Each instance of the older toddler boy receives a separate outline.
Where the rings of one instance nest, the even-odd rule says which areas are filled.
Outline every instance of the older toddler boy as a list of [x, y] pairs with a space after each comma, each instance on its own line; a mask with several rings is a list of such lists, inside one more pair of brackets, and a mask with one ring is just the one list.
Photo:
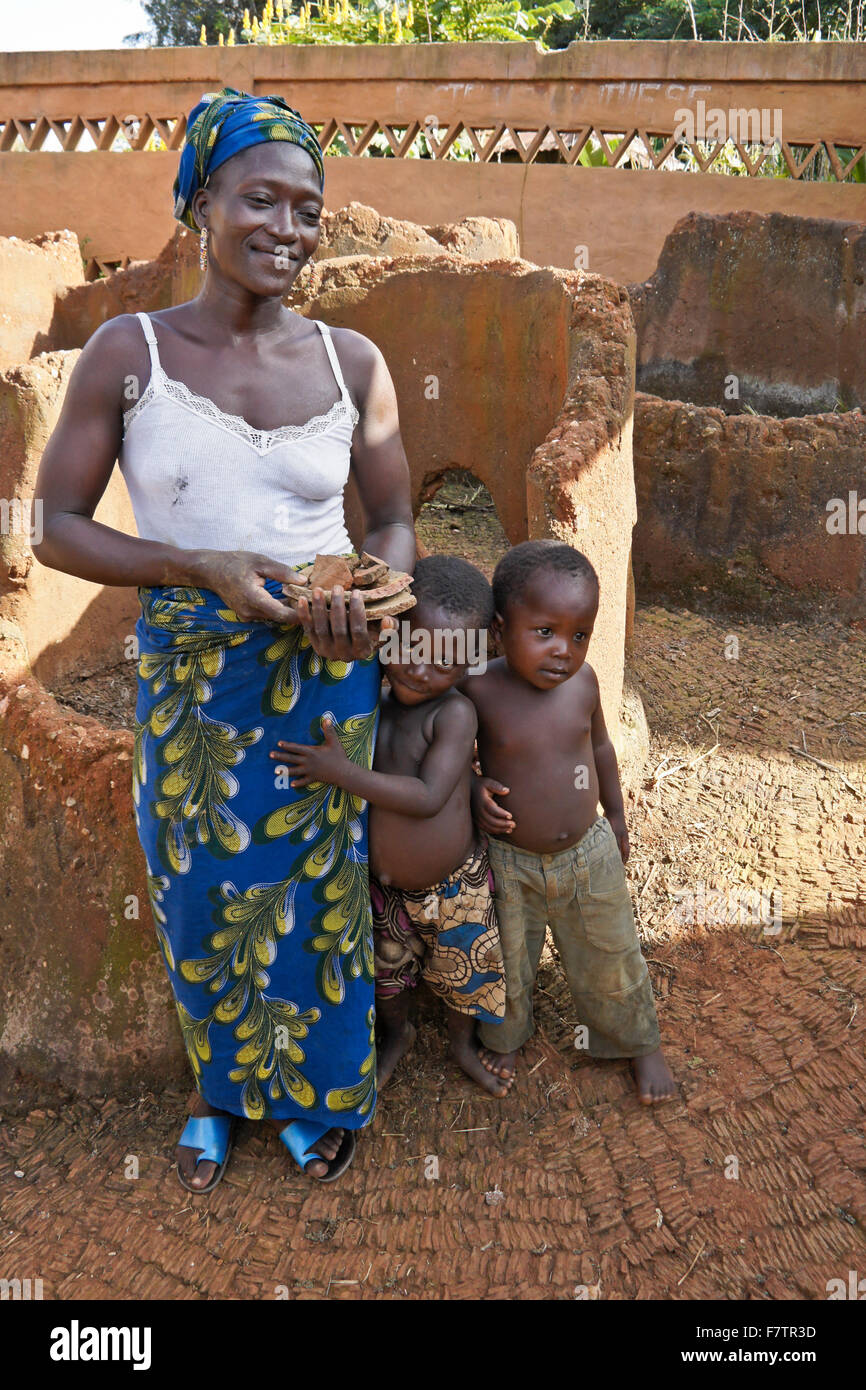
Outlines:
[[[605, 725], [596, 675], [585, 659], [598, 608], [600, 584], [587, 557], [562, 542], [543, 540], [518, 544], [502, 558], [492, 578], [495, 613], [490, 630], [501, 644], [503, 655], [461, 686], [478, 713], [478, 750], [484, 778], [478, 780], [475, 799], [479, 827], [488, 834], [506, 976], [507, 1000], [504, 1022], [494, 1027], [480, 1026], [481, 1060], [497, 1077], [513, 1079], [517, 1052], [534, 1030], [532, 993], [548, 923], [561, 960], [590, 1055], [599, 1058], [630, 1058], [640, 1101], [651, 1105], [673, 1095], [674, 1082], [663, 1055], [648, 969], [640, 949], [624, 868], [630, 848], [615, 753]], [[508, 811], [491, 798], [508, 795]], [[599, 800], [607, 814], [597, 816]]]

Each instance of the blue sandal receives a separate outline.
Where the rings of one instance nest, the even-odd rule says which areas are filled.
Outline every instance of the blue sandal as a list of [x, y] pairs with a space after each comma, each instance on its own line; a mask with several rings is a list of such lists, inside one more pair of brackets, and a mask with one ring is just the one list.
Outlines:
[[318, 1182], [332, 1182], [347, 1170], [354, 1157], [356, 1146], [356, 1136], [354, 1130], [344, 1129], [343, 1137], [334, 1159], [329, 1161], [311, 1147], [335, 1126], [314, 1121], [290, 1121], [280, 1132], [279, 1137], [301, 1169], [305, 1172], [305, 1165], [313, 1160], [330, 1162], [329, 1170], [326, 1176], [314, 1180]]
[[204, 1186], [193, 1186], [187, 1181], [178, 1163], [178, 1176], [182, 1186], [187, 1190], [198, 1195], [210, 1193], [223, 1177], [227, 1167], [233, 1146], [236, 1117], [227, 1115], [200, 1117], [190, 1117], [178, 1141], [178, 1145], [202, 1150], [196, 1160], [196, 1169], [201, 1161], [210, 1161], [219, 1165], [211, 1180]]

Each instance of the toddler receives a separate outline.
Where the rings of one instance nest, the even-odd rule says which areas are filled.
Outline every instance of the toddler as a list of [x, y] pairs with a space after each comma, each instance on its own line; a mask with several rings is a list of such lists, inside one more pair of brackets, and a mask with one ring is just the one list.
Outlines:
[[[484, 777], [476, 780], [475, 797], [479, 828], [488, 833], [507, 989], [506, 1019], [497, 1026], [480, 1025], [481, 1060], [498, 1078], [513, 1080], [517, 1052], [533, 1031], [532, 993], [548, 923], [562, 963], [577, 1014], [577, 1038], [595, 1058], [630, 1058], [640, 1101], [650, 1105], [672, 1096], [675, 1084], [664, 1058], [648, 969], [639, 945], [624, 868], [629, 848], [616, 756], [605, 725], [596, 674], [585, 659], [600, 600], [598, 578], [588, 559], [567, 544], [543, 539], [520, 544], [503, 556], [492, 577], [495, 615], [490, 628], [504, 653], [461, 687], [477, 710], [479, 758]], [[491, 798], [508, 795], [507, 810]], [[600, 801], [606, 815], [596, 816]]]
[[455, 688], [467, 675], [469, 654], [486, 635], [493, 608], [491, 585], [475, 567], [458, 557], [430, 556], [417, 561], [412, 589], [417, 601], [393, 635], [391, 659], [380, 648], [391, 688], [382, 696], [372, 771], [349, 760], [333, 726], [323, 719], [324, 741], [314, 747], [282, 741], [271, 755], [287, 766], [298, 788], [317, 782], [332, 783], [369, 802], [370, 895], [373, 917], [377, 1025], [380, 1030], [376, 1079], [381, 1089], [416, 1037], [409, 1016], [410, 993], [422, 978], [446, 1004], [451, 1054], [467, 1074], [494, 1095], [504, 1096], [511, 1082], [481, 1063], [475, 1021], [485, 1021], [491, 1038], [505, 1011], [505, 983], [486, 844], [473, 825], [471, 806], [472, 764], [477, 721], [472, 702]]

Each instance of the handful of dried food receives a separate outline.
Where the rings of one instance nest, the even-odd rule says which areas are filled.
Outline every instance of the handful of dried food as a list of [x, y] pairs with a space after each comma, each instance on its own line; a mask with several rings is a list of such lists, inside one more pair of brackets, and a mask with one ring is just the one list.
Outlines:
[[368, 621], [395, 615], [415, 606], [416, 601], [410, 591], [412, 577], [408, 573], [392, 570], [385, 561], [364, 552], [359, 556], [336, 556], [317, 554], [311, 567], [297, 572], [295, 581], [283, 585], [283, 594], [293, 602], [304, 596], [310, 602], [313, 588], [319, 587], [323, 590], [326, 604], [330, 605], [334, 586], [342, 586], [347, 606], [354, 590], [361, 591]]

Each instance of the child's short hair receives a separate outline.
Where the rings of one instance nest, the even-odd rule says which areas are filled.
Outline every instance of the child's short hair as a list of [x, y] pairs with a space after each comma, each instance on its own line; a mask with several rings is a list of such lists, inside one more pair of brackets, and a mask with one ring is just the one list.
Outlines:
[[547, 538], [520, 543], [509, 550], [498, 563], [493, 575], [492, 588], [495, 610], [504, 617], [508, 602], [520, 601], [534, 576], [543, 570], [550, 570], [592, 583], [599, 589], [599, 581], [596, 571], [586, 556], [569, 545], [552, 538]]
[[460, 557], [438, 554], [424, 557], [417, 561], [414, 572], [412, 590], [416, 600], [424, 599], [440, 608], [450, 617], [458, 620], [468, 628], [486, 629], [492, 620], [494, 611], [493, 592], [487, 579], [475, 566]]

